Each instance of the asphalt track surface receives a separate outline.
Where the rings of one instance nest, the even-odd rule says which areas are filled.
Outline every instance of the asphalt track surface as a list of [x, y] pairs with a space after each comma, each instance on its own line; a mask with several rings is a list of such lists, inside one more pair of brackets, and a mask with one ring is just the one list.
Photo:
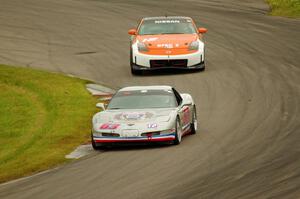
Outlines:
[[[16, 182], [0, 185], [0, 198], [57, 198], [218, 198], [264, 198], [295, 199], [300, 198], [300, 37], [300, 20], [266, 16], [267, 6], [260, 0], [228, 0], [224, 1], [186, 0], [160, 1], [130, 0], [0, 0], [0, 63], [19, 65], [59, 72], [93, 80], [117, 88], [129, 85], [142, 85], [165, 84], [175, 86], [179, 91], [191, 93], [194, 97], [198, 108], [199, 129], [198, 134], [185, 137], [180, 146], [160, 147], [134, 147], [95, 152], [87, 157], [50, 172]], [[129, 38], [126, 31], [136, 25], [138, 19], [144, 16], [166, 15], [185, 15], [193, 17], [198, 25], [208, 28], [209, 32], [205, 37], [207, 48], [207, 71], [191, 73], [151, 74], [143, 76], [132, 76], [129, 69]]]

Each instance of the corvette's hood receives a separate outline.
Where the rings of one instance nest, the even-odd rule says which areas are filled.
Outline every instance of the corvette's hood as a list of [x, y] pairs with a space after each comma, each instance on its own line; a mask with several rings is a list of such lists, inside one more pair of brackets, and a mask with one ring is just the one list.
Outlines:
[[165, 122], [169, 120], [172, 113], [174, 113], [174, 109], [166, 109], [164, 110], [155, 111], [151, 110], [121, 110], [123, 111], [115, 110], [109, 110], [101, 112], [97, 115], [97, 121], [98, 119], [100, 123], [108, 122], [121, 123], [136, 123], [154, 121], [160, 121]]
[[136, 39], [137, 39], [137, 42], [142, 42], [146, 44], [149, 51], [144, 53], [146, 54], [167, 55], [174, 55], [191, 53], [194, 51], [188, 51], [189, 44], [193, 41], [195, 41], [199, 38], [197, 34], [164, 34], [162, 35], [138, 35]]

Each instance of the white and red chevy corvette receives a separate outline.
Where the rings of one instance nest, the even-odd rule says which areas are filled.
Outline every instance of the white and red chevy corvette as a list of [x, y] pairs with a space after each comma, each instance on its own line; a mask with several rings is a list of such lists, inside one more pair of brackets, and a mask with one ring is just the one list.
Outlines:
[[105, 110], [95, 114], [92, 120], [92, 124], [93, 126], [91, 136], [93, 148], [98, 149], [102, 147], [118, 144], [159, 142], [163, 143], [180, 144], [182, 136], [188, 133], [195, 134], [197, 129], [196, 106], [190, 94], [180, 94], [173, 88], [169, 86], [134, 86], [120, 89], [112, 98], [107, 107], [104, 107], [102, 103], [96, 105], [104, 109]]

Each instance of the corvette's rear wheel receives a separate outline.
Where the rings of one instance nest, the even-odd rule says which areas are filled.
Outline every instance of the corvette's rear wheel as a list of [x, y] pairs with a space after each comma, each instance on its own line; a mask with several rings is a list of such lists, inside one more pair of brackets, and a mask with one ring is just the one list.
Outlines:
[[175, 144], [173, 145], [177, 145], [180, 144], [182, 137], [182, 130], [181, 125], [178, 118], [176, 120], [176, 124], [175, 126], [176, 130], [175, 135], [175, 139], [173, 143]]
[[191, 130], [191, 134], [196, 134], [197, 128], [197, 117], [196, 110], [196, 106], [194, 105], [193, 109], [192, 122], [190, 126]]

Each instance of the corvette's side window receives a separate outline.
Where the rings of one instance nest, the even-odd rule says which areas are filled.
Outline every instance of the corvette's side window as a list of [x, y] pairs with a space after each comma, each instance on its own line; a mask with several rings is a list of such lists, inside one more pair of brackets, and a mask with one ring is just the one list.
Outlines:
[[173, 88], [172, 89], [173, 91], [176, 98], [176, 100], [179, 107], [180, 103], [181, 105], [182, 99], [179, 93]]

